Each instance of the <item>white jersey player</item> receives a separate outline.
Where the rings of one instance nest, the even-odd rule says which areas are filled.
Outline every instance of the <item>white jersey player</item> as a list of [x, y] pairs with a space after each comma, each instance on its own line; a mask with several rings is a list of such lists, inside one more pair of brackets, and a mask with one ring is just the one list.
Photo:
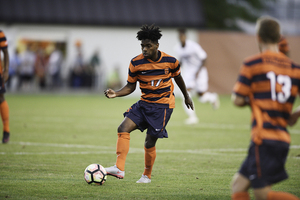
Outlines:
[[[181, 73], [186, 84], [187, 89], [190, 93], [192, 90], [196, 91], [199, 97], [199, 101], [203, 103], [210, 102], [215, 110], [220, 106], [218, 94], [214, 93], [207, 92], [208, 88], [208, 74], [207, 69], [204, 65], [207, 57], [206, 53], [199, 44], [186, 38], [186, 29], [179, 29], [179, 35], [180, 43], [176, 45], [175, 50], [177, 54], [177, 58], [179, 59], [181, 66]], [[198, 118], [196, 115], [195, 110], [185, 109], [185, 110], [189, 117], [186, 121], [186, 124], [194, 124], [198, 122]]]

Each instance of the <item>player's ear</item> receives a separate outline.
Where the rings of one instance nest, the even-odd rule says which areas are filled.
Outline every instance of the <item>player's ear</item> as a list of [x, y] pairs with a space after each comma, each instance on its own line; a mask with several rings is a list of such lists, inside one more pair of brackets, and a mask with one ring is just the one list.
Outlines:
[[159, 43], [156, 44], [158, 50], [159, 47]]

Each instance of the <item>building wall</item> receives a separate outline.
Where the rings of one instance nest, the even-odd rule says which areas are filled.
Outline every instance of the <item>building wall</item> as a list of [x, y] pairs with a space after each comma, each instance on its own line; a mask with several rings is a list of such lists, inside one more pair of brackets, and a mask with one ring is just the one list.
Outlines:
[[[141, 53], [140, 43], [136, 38], [136, 34], [140, 27], [123, 28], [113, 27], [100, 27], [78, 26], [52, 26], [30, 25], [20, 25], [6, 26], [0, 24], [0, 29], [4, 31], [7, 37], [9, 44], [9, 51], [12, 53], [17, 44], [17, 40], [24, 39], [47, 40], [63, 42], [64, 40], [67, 44], [66, 53], [66, 60], [63, 71], [63, 76], [66, 77], [70, 68], [72, 67], [75, 58], [76, 52], [75, 44], [77, 40], [81, 40], [84, 59], [88, 61], [96, 49], [99, 49], [102, 62], [102, 67], [106, 76], [103, 78], [107, 78], [109, 74], [115, 66], [119, 66], [121, 70], [121, 75], [122, 83], [126, 84], [129, 63], [131, 59]], [[159, 42], [160, 44], [159, 49], [171, 55], [174, 55], [174, 46], [178, 41], [177, 30], [174, 28], [161, 28], [163, 36]], [[189, 32], [189, 37], [197, 41], [198, 34], [197, 30], [191, 29]]]
[[[69, 70], [73, 65], [76, 53], [75, 44], [77, 40], [81, 41], [85, 60], [88, 61], [96, 49], [99, 49], [102, 62], [102, 67], [105, 74], [102, 81], [105, 82], [110, 73], [115, 66], [119, 66], [121, 71], [121, 78], [122, 84], [126, 84], [129, 63], [132, 58], [141, 53], [140, 43], [136, 38], [136, 34], [140, 27], [123, 28], [113, 27], [64, 26], [17, 25], [10, 26], [0, 25], [0, 29], [4, 31], [7, 37], [9, 44], [9, 51], [11, 54], [16, 46], [18, 40], [26, 38], [40, 40], [63, 41], [67, 43], [65, 63], [62, 76], [67, 77]], [[257, 43], [254, 35], [237, 32], [198, 31], [191, 28], [188, 32], [188, 38], [199, 42], [208, 55], [207, 64], [209, 75], [209, 90], [215, 92], [222, 94], [230, 94], [234, 83], [235, 83], [239, 69], [245, 57], [258, 53]], [[174, 47], [178, 40], [177, 32], [175, 28], [162, 28], [162, 36], [159, 49], [171, 55], [174, 55]], [[296, 63], [300, 63], [300, 36], [285, 36], [290, 43], [291, 57]], [[175, 94], [180, 95], [179, 89], [175, 86]], [[138, 89], [134, 93], [136, 96], [141, 95]]]
[[[222, 94], [229, 94], [232, 92], [233, 86], [237, 78], [238, 73], [244, 59], [259, 52], [255, 36], [243, 33], [237, 32], [222, 32], [204, 31], [199, 32], [199, 40], [201, 45], [208, 55], [207, 61], [207, 65], [209, 76], [209, 90]], [[300, 58], [299, 54], [300, 50], [300, 36], [286, 36], [289, 43], [290, 49], [290, 58], [296, 63], [300, 64]]]

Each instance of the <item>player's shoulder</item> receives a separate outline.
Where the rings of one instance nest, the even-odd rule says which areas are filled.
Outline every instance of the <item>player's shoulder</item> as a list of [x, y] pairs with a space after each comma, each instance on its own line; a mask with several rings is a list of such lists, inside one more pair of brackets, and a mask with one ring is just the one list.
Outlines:
[[249, 67], [263, 62], [262, 55], [263, 54], [257, 54], [250, 56], [246, 58], [245, 58], [243, 63], [244, 65]]
[[168, 54], [162, 51], [160, 51], [161, 53], [161, 62], [163, 62], [176, 63], [177, 59], [175, 57]]
[[1, 39], [3, 37], [5, 37], [5, 35], [3, 31], [1, 29], [0, 31], [0, 35]]
[[137, 66], [138, 65], [143, 64], [148, 60], [144, 59], [144, 58], [143, 54], [140, 54], [131, 59], [131, 61], [130, 61], [133, 66]]

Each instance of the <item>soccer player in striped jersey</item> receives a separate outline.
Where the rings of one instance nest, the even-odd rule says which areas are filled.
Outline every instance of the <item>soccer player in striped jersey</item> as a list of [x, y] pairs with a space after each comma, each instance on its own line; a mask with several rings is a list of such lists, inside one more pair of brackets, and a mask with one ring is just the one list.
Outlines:
[[279, 51], [278, 44], [280, 37], [280, 25], [275, 19], [268, 17], [260, 17], [257, 22], [257, 37], [260, 53], [245, 60], [240, 70], [238, 81], [235, 83], [232, 99], [236, 106], [243, 106], [250, 105], [252, 112], [252, 122], [251, 141], [247, 156], [238, 172], [234, 177], [232, 185], [232, 200], [250, 200], [248, 191], [251, 186], [253, 189], [255, 198], [261, 200], [294, 200], [299, 198], [289, 193], [272, 191], [271, 186], [276, 183], [286, 179], [288, 176], [284, 168], [289, 149], [290, 141], [290, 136], [287, 130], [287, 125], [293, 125], [297, 120], [300, 114], [299, 108], [292, 114], [292, 109], [294, 101], [300, 90], [300, 67], [296, 65], [285, 55]]
[[10, 135], [9, 124], [9, 109], [8, 104], [5, 99], [4, 97], [4, 93], [6, 92], [5, 86], [5, 82], [7, 82], [9, 75], [9, 54], [7, 48], [8, 46], [6, 38], [4, 33], [1, 29], [0, 32], [0, 48], [3, 53], [3, 67], [2, 65], [1, 54], [0, 57], [0, 75], [1, 73], [0, 80], [0, 111], [3, 124], [3, 134], [2, 143], [7, 143], [9, 140]]
[[152, 169], [156, 156], [156, 150], [155, 146], [158, 138], [167, 138], [168, 134], [166, 130], [166, 126], [170, 118], [175, 105], [174, 86], [172, 80], [173, 77], [180, 89], [185, 99], [185, 103], [187, 107], [193, 109], [193, 102], [189, 96], [184, 82], [180, 74], [180, 66], [178, 61], [173, 57], [163, 52], [158, 50], [159, 45], [158, 41], [162, 35], [159, 27], [152, 25], [143, 25], [137, 35], [137, 39], [141, 41], [142, 54], [135, 57], [131, 60], [129, 67], [127, 83], [124, 87], [117, 91], [110, 89], [105, 90], [106, 97], [111, 98], [126, 96], [132, 93], [136, 88], [136, 83], [139, 82], [142, 95], [140, 100], [131, 106], [124, 114], [124, 119], [118, 128], [118, 135], [116, 152], [117, 156], [116, 164], [112, 167], [106, 168], [107, 173], [120, 179], [124, 178], [125, 172], [125, 162], [127, 154], [129, 150], [130, 133], [134, 130], [138, 129], [142, 131], [147, 130], [144, 146], [145, 154], [145, 168], [141, 178], [136, 183], [150, 183]]

